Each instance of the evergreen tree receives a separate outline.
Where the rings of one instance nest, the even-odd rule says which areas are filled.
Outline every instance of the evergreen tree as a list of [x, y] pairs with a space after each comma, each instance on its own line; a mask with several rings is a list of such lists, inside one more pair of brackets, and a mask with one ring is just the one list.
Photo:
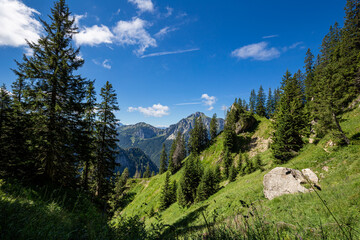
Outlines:
[[265, 105], [266, 97], [264, 91], [264, 90], [260, 84], [260, 87], [257, 95], [256, 102], [256, 112], [258, 115], [263, 117], [266, 116], [266, 110]]
[[190, 131], [190, 135], [189, 144], [191, 153], [195, 154], [199, 154], [202, 150], [204, 150], [208, 143], [208, 139], [207, 132], [206, 128], [202, 120], [202, 118], [201, 116], [196, 119], [195, 118], [194, 128]]
[[263, 164], [261, 158], [259, 154], [258, 153], [255, 157], [254, 168], [256, 169], [260, 169], [258, 170], [264, 171]]
[[218, 189], [218, 185], [220, 184], [222, 178], [221, 173], [220, 166], [218, 165], [216, 165], [214, 172], [214, 180], [215, 188]]
[[95, 124], [96, 120], [96, 113], [95, 109], [96, 105], [96, 95], [95, 90], [94, 83], [95, 82], [91, 81], [88, 86], [86, 94], [86, 98], [85, 121], [85, 129], [84, 127], [85, 132], [84, 136], [78, 144], [81, 145], [82, 154], [83, 176], [83, 187], [86, 191], [88, 189], [88, 185], [90, 168], [94, 165], [95, 160], [96, 148], [95, 142], [96, 142], [95, 136], [96, 126]]
[[250, 112], [251, 112], [255, 113], [256, 109], [256, 105], [257, 97], [254, 89], [253, 88], [250, 94], [249, 103]]
[[159, 171], [161, 175], [162, 174], [167, 171], [167, 156], [166, 151], [165, 144], [163, 144], [162, 151], [160, 157], [160, 167]]
[[231, 153], [228, 148], [226, 148], [224, 154], [223, 158], [223, 162], [224, 174], [225, 178], [229, 178], [230, 169], [233, 164], [233, 160], [232, 158]]
[[243, 173], [243, 155], [241, 154], [239, 154], [239, 157], [237, 167], [237, 172], [241, 174]]
[[198, 202], [206, 200], [208, 198], [217, 191], [217, 186], [214, 173], [212, 170], [213, 169], [208, 168], [205, 172], [201, 179], [201, 181], [198, 186], [197, 191], [197, 195], [195, 201]]
[[175, 139], [172, 143], [171, 148], [169, 154], [169, 162], [168, 169], [173, 175], [175, 172], [175, 170], [173, 162], [173, 155], [176, 149], [177, 144], [176, 141], [176, 137]]
[[87, 81], [79, 75], [73, 74], [85, 63], [79, 56], [79, 49], [74, 49], [71, 44], [73, 35], [77, 33], [74, 24], [74, 20], [64, 0], [60, 0], [56, 2], [51, 10], [51, 24], [41, 20], [44, 27], [44, 35], [35, 43], [28, 42], [28, 46], [33, 52], [32, 57], [23, 56], [23, 63], [16, 62], [18, 67], [14, 71], [17, 76], [23, 80], [31, 83], [31, 87], [26, 112], [31, 113], [32, 122], [37, 123], [33, 125], [32, 133], [34, 137], [32, 143], [32, 148], [37, 160], [40, 161], [38, 174], [42, 174], [46, 178], [54, 182], [58, 182], [64, 185], [72, 185], [76, 183], [77, 171], [77, 162], [80, 156], [77, 143], [79, 138], [83, 137], [83, 130], [84, 126], [83, 121], [85, 88]]
[[311, 52], [310, 48], [309, 48], [306, 53], [305, 62], [304, 60], [305, 66], [305, 76], [306, 74], [305, 81], [305, 91], [306, 101], [307, 103], [311, 102], [311, 101], [313, 97], [313, 90], [314, 72], [314, 56]]
[[117, 146], [116, 142], [118, 141], [116, 128], [118, 125], [118, 121], [115, 117], [114, 112], [119, 110], [117, 103], [116, 93], [113, 89], [111, 84], [107, 81], [105, 85], [101, 90], [100, 97], [101, 95], [102, 101], [98, 106], [96, 128], [96, 143], [97, 145], [95, 170], [96, 180], [96, 193], [99, 197], [103, 197], [109, 192], [110, 184], [110, 178], [112, 177], [114, 169], [116, 165], [115, 159], [117, 152], [116, 148]]
[[295, 154], [302, 146], [303, 142], [301, 136], [304, 127], [303, 108], [303, 97], [301, 89], [301, 84], [296, 76], [292, 77], [289, 71], [286, 71], [282, 81], [282, 92], [276, 113], [274, 126], [273, 143], [271, 146], [274, 155], [278, 162], [285, 162]]
[[196, 194], [197, 188], [201, 180], [202, 172], [202, 168], [198, 157], [190, 156], [185, 163], [183, 174], [180, 180], [180, 184], [178, 194], [178, 201], [180, 206], [184, 207], [189, 205], [193, 203], [196, 197]]
[[235, 165], [231, 165], [229, 172], [229, 181], [232, 182], [236, 180], [237, 175], [237, 171], [235, 167], [233, 166]]
[[167, 171], [165, 181], [161, 192], [160, 199], [160, 205], [159, 209], [162, 211], [169, 207], [171, 205], [172, 201], [171, 196], [172, 198], [171, 193], [172, 193], [170, 184], [170, 173], [168, 172]]
[[217, 135], [218, 130], [218, 126], [217, 117], [216, 113], [214, 113], [210, 123], [210, 132], [211, 140], [213, 141]]
[[230, 149], [228, 150], [233, 151], [235, 147], [236, 143], [236, 135], [235, 130], [236, 116], [235, 111], [228, 111], [226, 118], [224, 129], [224, 142], [223, 142], [225, 150], [226, 149]]
[[184, 160], [186, 156], [186, 152], [185, 139], [181, 132], [179, 131], [176, 138], [175, 143], [176, 141], [176, 146], [175, 150], [173, 154], [173, 161], [172, 159], [173, 165], [173, 169], [172, 173], [174, 173], [180, 169], [181, 167], [182, 160]]
[[170, 187], [170, 191], [169, 195], [170, 195], [171, 204], [176, 202], [177, 200], [177, 184], [176, 180], [174, 180], [171, 185]]
[[148, 163], [145, 171], [143, 174], [143, 178], [149, 178], [151, 173], [150, 170], [149, 164]]
[[269, 88], [268, 96], [266, 106], [266, 115], [268, 118], [272, 118], [273, 115], [275, 111], [275, 104], [274, 97], [272, 93], [271, 88]]

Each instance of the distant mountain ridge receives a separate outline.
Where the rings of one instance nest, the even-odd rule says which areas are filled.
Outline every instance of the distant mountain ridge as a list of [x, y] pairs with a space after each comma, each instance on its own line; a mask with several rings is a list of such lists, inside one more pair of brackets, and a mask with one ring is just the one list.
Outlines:
[[[119, 140], [118, 144], [120, 147], [125, 149], [130, 148], [140, 148], [145, 154], [149, 156], [152, 161], [158, 166], [159, 166], [161, 152], [163, 143], [166, 145], [167, 152], [169, 152], [172, 142], [175, 138], [178, 131], [181, 131], [185, 136], [186, 142], [189, 139], [191, 130], [194, 126], [195, 119], [201, 116], [204, 123], [209, 132], [211, 118], [200, 112], [197, 112], [185, 118], [181, 119], [178, 123], [171, 125], [167, 128], [158, 128], [146, 123], [142, 122], [132, 125], [123, 125], [118, 128], [118, 136]], [[221, 132], [224, 128], [224, 119], [220, 118], [217, 118], [218, 122], [218, 132]]]

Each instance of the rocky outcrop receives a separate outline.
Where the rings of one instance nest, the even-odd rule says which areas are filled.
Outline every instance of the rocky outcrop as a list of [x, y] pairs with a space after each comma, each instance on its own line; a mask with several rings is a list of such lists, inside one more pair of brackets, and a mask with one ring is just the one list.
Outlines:
[[254, 117], [246, 112], [242, 114], [241, 114], [239, 119], [235, 126], [235, 130], [236, 134], [239, 134], [247, 131], [252, 128], [253, 128], [257, 121], [256, 120]]
[[318, 179], [315, 173], [308, 169], [304, 169], [301, 171], [289, 168], [280, 167], [276, 167], [264, 176], [263, 184], [264, 186], [264, 194], [266, 198], [270, 200], [274, 198], [285, 194], [304, 193], [310, 192], [311, 190], [304, 187], [302, 184], [306, 184], [310, 183], [319, 188], [318, 183]]

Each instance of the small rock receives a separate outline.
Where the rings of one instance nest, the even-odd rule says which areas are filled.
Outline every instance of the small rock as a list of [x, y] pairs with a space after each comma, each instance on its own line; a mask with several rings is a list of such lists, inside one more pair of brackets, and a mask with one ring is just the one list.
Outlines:
[[324, 170], [326, 172], [330, 171], [329, 170], [329, 167], [327, 166], [325, 166], [321, 169]]
[[313, 183], [317, 184], [318, 182], [318, 178], [316, 174], [311, 170], [307, 168], [308, 169], [304, 169], [301, 171], [306, 178]]

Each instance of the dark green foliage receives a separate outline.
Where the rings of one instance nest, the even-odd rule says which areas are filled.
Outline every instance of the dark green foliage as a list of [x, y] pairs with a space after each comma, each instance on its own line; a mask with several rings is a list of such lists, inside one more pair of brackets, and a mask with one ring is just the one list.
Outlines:
[[218, 190], [218, 184], [215, 173], [214, 172], [211, 168], [207, 168], [201, 179], [201, 181], [197, 189], [197, 195], [195, 201], [199, 202], [207, 199], [212, 195]]
[[212, 141], [214, 140], [217, 135], [218, 131], [218, 126], [217, 117], [216, 113], [214, 113], [210, 123], [210, 136]]
[[266, 96], [263, 89], [261, 85], [258, 91], [256, 102], [256, 114], [258, 114], [260, 116], [266, 116]]
[[143, 174], [143, 178], [149, 178], [151, 175], [149, 164], [148, 164], [144, 173]]
[[152, 177], [156, 176], [155, 175], [155, 171], [152, 171], [151, 176]]
[[173, 202], [172, 201], [172, 195], [171, 197], [172, 192], [171, 190], [170, 173], [168, 172], [167, 171], [165, 181], [163, 187], [161, 191], [160, 200], [160, 205], [159, 209], [162, 210], [164, 210], [170, 206]]
[[251, 112], [255, 113], [256, 109], [256, 105], [257, 97], [254, 89], [253, 89], [250, 94], [249, 103], [249, 108], [250, 112]]
[[165, 145], [164, 143], [163, 146], [160, 158], [160, 166], [159, 173], [161, 174], [167, 171], [167, 157]]
[[101, 90], [100, 94], [102, 101], [98, 106], [96, 128], [96, 148], [97, 146], [96, 157], [95, 171], [96, 181], [96, 195], [100, 197], [105, 197], [110, 190], [110, 179], [113, 175], [116, 164], [115, 160], [117, 152], [116, 147], [117, 147], [116, 142], [118, 141], [117, 136], [116, 128], [118, 124], [118, 121], [115, 117], [114, 112], [119, 110], [117, 103], [116, 93], [113, 89], [111, 84], [107, 81], [105, 85]]
[[227, 148], [226, 148], [224, 153], [223, 156], [223, 162], [224, 174], [224, 178], [229, 178], [230, 170], [230, 169], [233, 164], [233, 158], [232, 158], [230, 150]]
[[116, 173], [114, 188], [113, 193], [109, 202], [110, 202], [111, 212], [114, 212], [121, 207], [122, 201], [123, 197], [124, 198], [127, 180], [129, 179], [129, 172], [128, 168], [125, 168], [122, 174], [120, 176], [118, 171], [117, 175]]
[[304, 60], [305, 66], [304, 65], [305, 71], [305, 76], [306, 74], [305, 81], [305, 91], [306, 101], [307, 103], [311, 102], [313, 97], [314, 97], [313, 92], [314, 71], [314, 56], [311, 52], [310, 48], [309, 48], [306, 53], [305, 62]]
[[190, 156], [185, 163], [184, 170], [183, 174], [181, 178], [178, 193], [178, 202], [180, 206], [184, 207], [189, 205], [193, 203], [196, 197], [196, 194], [197, 188], [201, 180], [201, 178], [203, 171], [198, 157], [193, 155], [190, 155]]
[[271, 90], [271, 88], [269, 88], [268, 96], [266, 104], [266, 115], [268, 118], [272, 118], [273, 115], [275, 111], [275, 100]]
[[181, 132], [179, 131], [176, 138], [175, 143], [176, 141], [176, 147], [174, 152], [172, 156], [172, 160], [173, 166], [172, 173], [174, 173], [180, 169], [181, 167], [182, 161], [185, 159], [186, 155], [186, 144], [185, 139]]
[[237, 174], [237, 169], [233, 166], [235, 165], [231, 165], [229, 172], [229, 181], [232, 182], [236, 180]]
[[271, 148], [276, 159], [281, 163], [285, 162], [291, 158], [302, 147], [303, 143], [301, 135], [305, 125], [303, 110], [303, 95], [301, 89], [301, 84], [296, 73], [293, 78], [288, 70], [284, 76], [282, 82], [282, 94], [276, 111], [274, 127], [273, 141]]
[[215, 166], [214, 175], [214, 181], [216, 186], [218, 186], [221, 181], [222, 178], [221, 173], [220, 166], [218, 164]]
[[237, 171], [241, 176], [243, 172], [243, 154], [239, 154], [239, 157], [237, 165]]
[[258, 153], [255, 157], [254, 166], [255, 169], [259, 169], [260, 171], [264, 171], [264, 164], [262, 162], [261, 158], [259, 154]]
[[236, 136], [235, 129], [236, 119], [236, 115], [237, 115], [235, 110], [233, 111], [229, 110], [231, 111], [228, 111], [224, 128], [224, 148], [228, 149], [231, 151], [233, 150], [236, 144]]
[[257, 170], [256, 169], [254, 166], [254, 165], [253, 161], [250, 160], [247, 154], [246, 154], [244, 158], [246, 159], [244, 159], [245, 165], [244, 164], [243, 169], [242, 173], [243, 175], [245, 174], [249, 174]]
[[173, 155], [175, 151], [177, 145], [176, 140], [176, 138], [172, 143], [169, 155], [169, 164], [168, 169], [172, 174], [175, 173], [175, 170], [173, 162]]
[[76, 33], [76, 29], [73, 25], [74, 21], [64, 0], [55, 1], [54, 7], [51, 11], [51, 23], [41, 21], [44, 27], [44, 35], [35, 43], [28, 42], [28, 46], [33, 52], [32, 57], [23, 56], [23, 63], [17, 62], [18, 67], [14, 71], [19, 80], [27, 82], [28, 86], [26, 90], [17, 85], [17, 90], [26, 92], [26, 108], [24, 112], [30, 115], [31, 122], [35, 123], [32, 128], [32, 136], [31, 140], [32, 155], [36, 157], [38, 169], [36, 173], [52, 181], [65, 185], [75, 185], [77, 175], [77, 162], [82, 158], [78, 143], [84, 136], [84, 124], [83, 119], [85, 106], [84, 99], [88, 81], [75, 73], [85, 61], [78, 57], [80, 49], [74, 49], [71, 44], [72, 40], [72, 35]]
[[201, 116], [196, 119], [195, 120], [194, 127], [191, 131], [190, 133], [190, 137], [189, 142], [190, 152], [194, 154], [198, 154], [207, 147], [209, 140], [208, 141], [208, 136], [206, 128], [202, 120], [202, 118]]

